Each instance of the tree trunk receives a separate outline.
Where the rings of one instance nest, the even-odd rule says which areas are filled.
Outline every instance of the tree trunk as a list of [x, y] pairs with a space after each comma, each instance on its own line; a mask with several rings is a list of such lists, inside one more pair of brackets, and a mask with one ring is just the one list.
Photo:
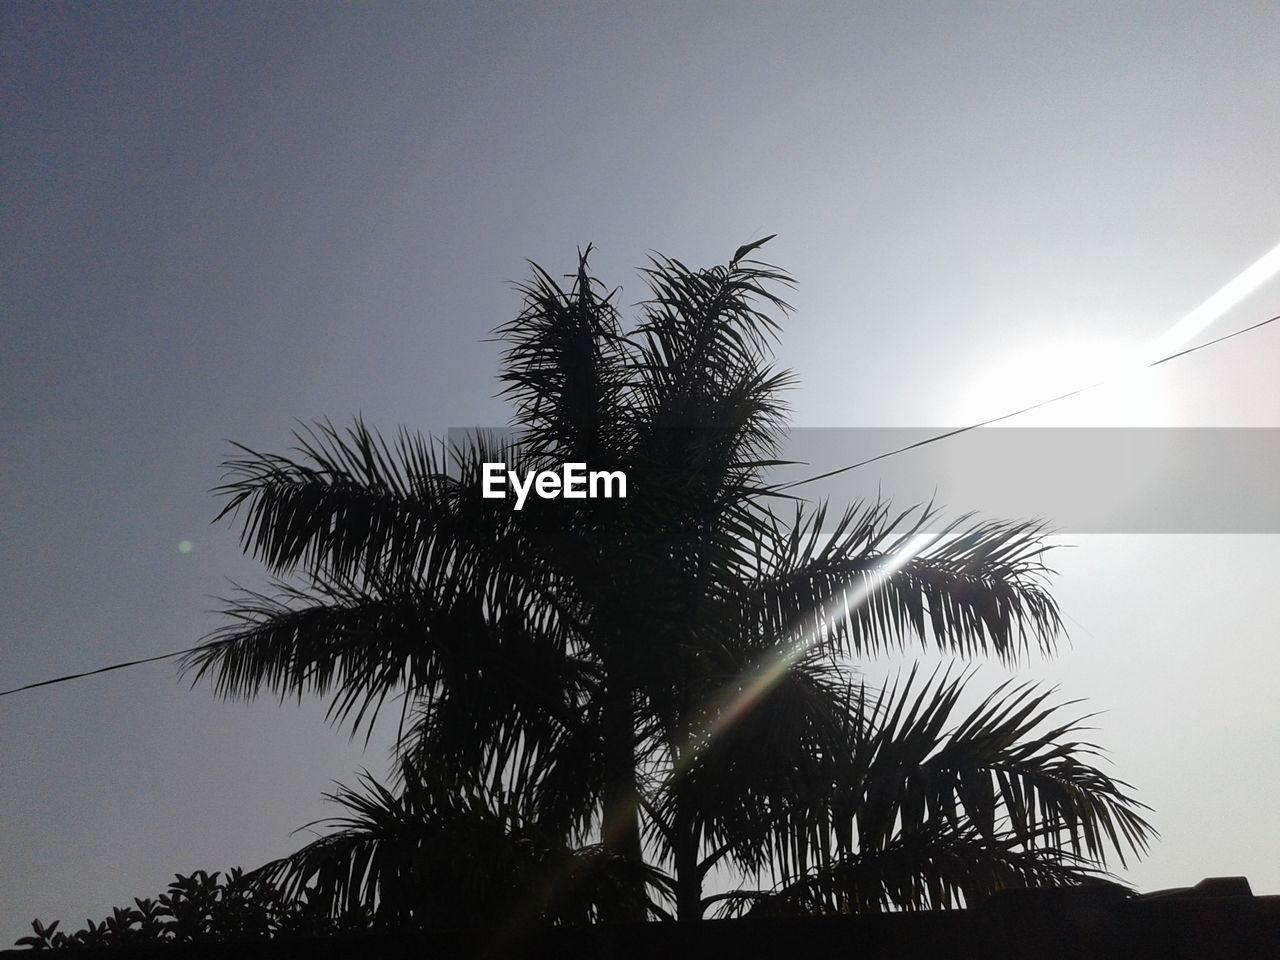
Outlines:
[[678, 921], [692, 921], [701, 919], [703, 911], [701, 866], [699, 862], [700, 831], [696, 828], [690, 815], [687, 800], [677, 796], [673, 827], [677, 917]]
[[624, 882], [624, 902], [609, 905], [602, 911], [605, 922], [637, 922], [647, 919], [644, 883], [638, 872], [644, 863], [639, 826], [639, 809], [635, 777], [635, 719], [629, 690], [614, 690], [608, 694], [605, 702], [604, 759], [605, 788], [602, 821], [602, 842], [606, 850], [635, 865], [637, 877]]

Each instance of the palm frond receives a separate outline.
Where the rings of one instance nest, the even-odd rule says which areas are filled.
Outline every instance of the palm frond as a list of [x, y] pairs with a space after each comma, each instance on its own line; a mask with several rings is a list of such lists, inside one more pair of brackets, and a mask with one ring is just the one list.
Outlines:
[[609, 294], [587, 271], [589, 248], [581, 252], [573, 285], [567, 292], [547, 271], [532, 262], [533, 279], [516, 287], [524, 298], [524, 306], [517, 318], [495, 331], [509, 345], [503, 360], [504, 393], [516, 406], [512, 424], [522, 431], [522, 442], [532, 458], [586, 463], [595, 468], [613, 468], [625, 447], [629, 421], [625, 406], [629, 385], [626, 366], [631, 346], [622, 333], [620, 319]]
[[932, 825], [926, 830], [898, 835], [882, 847], [843, 856], [814, 871], [769, 891], [740, 890], [708, 898], [708, 905], [718, 904], [718, 916], [820, 914], [881, 911], [897, 909], [943, 909], [977, 904], [997, 890], [1030, 887], [1108, 884], [1124, 890], [1094, 865], [1068, 854], [1038, 848], [1022, 849], [1010, 838], [988, 839], [969, 829], [954, 830]]
[[785, 312], [791, 308], [770, 287], [794, 283], [787, 274], [769, 265], [747, 260], [705, 270], [692, 270], [676, 259], [655, 256], [646, 274], [652, 297], [642, 305], [645, 319], [631, 337], [636, 346], [635, 399], [641, 429], [636, 446], [653, 469], [679, 473], [703, 463], [702, 475], [720, 480], [737, 469], [772, 456], [785, 423], [785, 406], [779, 394], [793, 382], [790, 374], [772, 372], [769, 363], [779, 324], [769, 311]]
[[[1006, 886], [1089, 882], [1106, 877], [1107, 859], [1144, 851], [1155, 834], [1125, 782], [1109, 777], [1091, 762], [1101, 751], [1078, 738], [1083, 722], [1057, 719], [1065, 705], [1049, 705], [1051, 693], [1029, 684], [1001, 684], [966, 715], [957, 710], [971, 674], [946, 672], [920, 683], [914, 670], [903, 680], [875, 693], [834, 680], [777, 683], [732, 726], [719, 731], [681, 781], [670, 788], [668, 804], [692, 803], [707, 847], [702, 870], [726, 858], [747, 876], [775, 876], [782, 901], [815, 909], [820, 891], [828, 909], [945, 906]], [[744, 894], [722, 908], [742, 909], [766, 895]], [[794, 749], [770, 745], [780, 737], [794, 742]]]
[[[556, 832], [545, 830], [516, 799], [501, 792], [475, 792], [448, 775], [436, 779], [405, 764], [398, 793], [364, 773], [356, 789], [341, 785], [327, 798], [344, 808], [347, 815], [322, 822], [333, 830], [293, 854], [264, 865], [251, 875], [252, 881], [276, 889], [285, 899], [304, 899], [320, 912], [336, 917], [371, 907], [380, 922], [451, 926], [488, 923], [495, 917], [520, 917], [540, 923], [589, 922], [598, 918], [601, 908], [626, 895], [630, 867], [596, 844], [570, 848]], [[641, 882], [661, 893], [670, 883], [660, 871], [645, 867], [638, 876]]]
[[[180, 670], [196, 684], [208, 676], [219, 696], [249, 698], [268, 691], [280, 697], [331, 696], [329, 718], [355, 728], [372, 723], [387, 698], [398, 692], [429, 699], [442, 690], [468, 691], [465, 730], [479, 745], [520, 716], [528, 721], [522, 729], [530, 735], [536, 722], [574, 724], [584, 686], [593, 683], [589, 664], [574, 657], [572, 637], [551, 610], [540, 616], [524, 594], [509, 595], [501, 581], [490, 579], [478, 593], [468, 577], [457, 583], [447, 578], [422, 585], [353, 583], [316, 579], [308, 590], [278, 581], [276, 594], [246, 591], [223, 602], [229, 622], [181, 661]], [[562, 670], [551, 684], [533, 682], [535, 674], [549, 678], [557, 663]]]
[[937, 533], [924, 533], [936, 513], [930, 506], [894, 513], [885, 501], [853, 504], [826, 533], [826, 505], [808, 513], [798, 504], [793, 523], [759, 523], [749, 559], [756, 573], [743, 584], [734, 604], [743, 612], [742, 630], [780, 642], [826, 645], [846, 655], [868, 655], [901, 648], [910, 640], [934, 644], [944, 651], [969, 655], [991, 653], [1011, 662], [1034, 648], [1050, 653], [1063, 629], [1057, 605], [1047, 588], [1045, 529], [1036, 522], [971, 522], [962, 516]]
[[426, 587], [436, 578], [503, 576], [545, 586], [556, 547], [547, 543], [556, 527], [536, 530], [528, 518], [516, 518], [506, 501], [484, 499], [480, 494], [484, 462], [504, 462], [517, 471], [527, 467], [527, 454], [518, 443], [475, 432], [448, 445], [402, 430], [393, 445], [358, 419], [344, 431], [327, 422], [298, 430], [295, 457], [261, 454], [240, 446], [244, 456], [225, 462], [227, 482], [215, 490], [228, 498], [216, 520], [228, 517], [238, 520], [243, 548], [277, 575], [301, 572], [342, 581], [416, 579]]
[[1154, 832], [1140, 812], [1146, 808], [1127, 793], [1129, 785], [1109, 777], [1089, 761], [1101, 753], [1096, 745], [1076, 739], [1084, 730], [1083, 720], [1059, 720], [1063, 706], [1048, 704], [1053, 691], [1010, 681], [999, 686], [951, 730], [956, 707], [971, 675], [943, 673], [936, 681], [916, 685], [914, 669], [906, 680], [887, 689], [879, 699], [876, 722], [858, 757], [856, 790], [843, 800], [855, 815], [861, 845], [872, 848], [896, 830], [913, 830], [928, 821], [972, 824], [981, 836], [995, 837], [1001, 829], [1028, 848], [1039, 846], [1068, 850], [1102, 865], [1113, 852], [1123, 865], [1126, 852], [1144, 850]]

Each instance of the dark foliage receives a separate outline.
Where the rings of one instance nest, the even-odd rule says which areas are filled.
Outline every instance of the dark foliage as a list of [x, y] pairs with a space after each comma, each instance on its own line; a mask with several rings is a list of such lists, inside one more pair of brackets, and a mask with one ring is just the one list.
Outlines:
[[336, 917], [306, 890], [291, 898], [235, 868], [226, 874], [198, 871], [188, 876], [177, 875], [166, 893], [154, 899], [134, 899], [134, 907], [114, 908], [112, 915], [97, 923], [87, 919], [84, 927], [70, 934], [59, 930], [59, 920], [46, 925], [39, 920], [32, 921], [33, 935], [20, 938], [16, 944], [39, 950], [137, 945], [148, 943], [183, 943], [254, 939], [285, 935], [320, 935], [370, 926], [372, 919], [367, 911], [353, 910]]
[[[1144, 850], [1153, 832], [1125, 784], [1100, 771], [1080, 718], [1063, 717], [1045, 690], [1006, 684], [964, 709], [973, 672], [955, 669], [871, 689], [859, 679], [851, 661], [924, 644], [960, 658], [989, 655], [1011, 664], [1054, 649], [1062, 631], [1041, 524], [958, 519], [939, 534], [924, 534], [933, 507], [893, 511], [886, 502], [858, 503], [839, 513], [789, 497], [770, 481], [787, 421], [788, 372], [775, 370], [771, 352], [790, 277], [749, 257], [759, 244], [744, 245], [727, 265], [698, 270], [659, 255], [644, 272], [651, 292], [630, 329], [583, 255], [566, 285], [535, 265], [520, 314], [497, 331], [507, 345], [500, 380], [513, 409], [514, 438], [474, 432], [450, 444], [402, 430], [390, 441], [358, 421], [344, 431], [326, 422], [300, 431], [288, 456], [244, 450], [227, 464], [223, 516], [238, 524], [244, 548], [276, 576], [276, 586], [227, 601], [228, 624], [185, 662], [187, 671], [228, 697], [328, 697], [333, 722], [365, 730], [390, 698], [403, 704], [394, 782], [340, 789], [332, 798], [349, 812], [329, 834], [252, 875], [289, 903], [306, 895], [328, 916], [370, 915], [400, 925], [511, 916], [526, 924], [757, 912], [843, 912], [958, 905], [1010, 886], [1080, 884], [1106, 877], [1106, 859]], [[483, 464], [491, 461], [521, 472], [573, 462], [627, 473], [626, 500], [528, 500], [523, 510], [480, 495]], [[732, 889], [705, 894], [712, 872], [733, 878]]]

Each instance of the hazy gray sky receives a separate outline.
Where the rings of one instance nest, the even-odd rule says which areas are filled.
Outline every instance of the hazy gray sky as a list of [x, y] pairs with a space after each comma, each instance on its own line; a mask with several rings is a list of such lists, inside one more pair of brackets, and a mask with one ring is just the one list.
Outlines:
[[[218, 625], [210, 596], [262, 580], [227, 526], [208, 525], [228, 439], [271, 451], [286, 447], [293, 418], [363, 416], [387, 429], [502, 423], [489, 330], [512, 316], [526, 256], [556, 272], [571, 268], [577, 244], [596, 243], [595, 267], [633, 302], [644, 294], [633, 269], [652, 248], [694, 264], [723, 262], [739, 243], [778, 232], [766, 253], [800, 280], [779, 356], [803, 378], [792, 398], [798, 425], [955, 424], [1028, 356], [1058, 363], [1154, 338], [1279, 240], [1280, 7], [1273, 3], [566, 4], [13, 4], [0, 5], [3, 70], [3, 446], [0, 450], [0, 688], [187, 646]], [[363, 764], [382, 773], [385, 756], [323, 726], [321, 705], [223, 704], [157, 665], [0, 699], [0, 944], [22, 934], [31, 916], [72, 921], [161, 890], [174, 872], [257, 864], [303, 843], [289, 831], [328, 812], [319, 794]], [[1124, 877], [1145, 889], [1193, 883], [1205, 875], [1247, 874], [1258, 892], [1280, 893], [1280, 708], [1275, 707], [1277, 536], [1081, 536], [1059, 559], [1058, 597], [1072, 621], [1073, 648], [1024, 669], [1105, 710], [1097, 737], [1149, 805], [1164, 839]], [[1062, 407], [1055, 422], [1280, 426], [1280, 331], [1271, 328], [1147, 377], [1142, 403]], [[1214, 327], [1214, 334], [1278, 311], [1275, 282]]]

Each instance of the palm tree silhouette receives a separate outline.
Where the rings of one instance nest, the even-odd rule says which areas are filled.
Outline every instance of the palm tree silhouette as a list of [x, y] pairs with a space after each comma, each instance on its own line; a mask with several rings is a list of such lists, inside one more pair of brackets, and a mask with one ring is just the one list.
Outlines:
[[[1044, 529], [1036, 523], [956, 521], [935, 537], [923, 536], [932, 508], [895, 512], [884, 502], [857, 503], [837, 516], [784, 495], [769, 481], [788, 419], [782, 394], [794, 381], [771, 362], [789, 275], [750, 256], [763, 241], [740, 248], [728, 265], [698, 270], [656, 255], [644, 272], [651, 294], [627, 330], [610, 293], [588, 270], [588, 247], [567, 285], [534, 264], [519, 317], [496, 331], [507, 345], [500, 379], [514, 408], [510, 436], [474, 431], [447, 444], [403, 430], [389, 441], [363, 424], [305, 427], [288, 457], [247, 450], [229, 462], [223, 515], [237, 519], [244, 548], [273, 571], [278, 589], [229, 600], [230, 621], [184, 664], [226, 696], [327, 695], [332, 719], [358, 731], [402, 693], [397, 782], [336, 795], [352, 813], [336, 833], [260, 870], [263, 879], [342, 909], [374, 906], [398, 920], [457, 917], [522, 898], [531, 917], [618, 920], [758, 911], [842, 911], [954, 905], [1006, 886], [1078, 883], [1104, 877], [1108, 857], [1143, 852], [1153, 832], [1126, 786], [1093, 766], [1095, 751], [1035, 686], [1002, 685], [967, 714], [958, 705], [972, 672], [954, 669], [869, 690], [848, 662], [922, 642], [959, 656], [992, 655], [1006, 661], [1053, 649], [1062, 625], [1046, 580]], [[578, 463], [627, 475], [626, 499], [528, 499], [523, 509], [479, 495], [485, 462], [522, 472]], [[712, 870], [741, 884], [707, 895]]]

